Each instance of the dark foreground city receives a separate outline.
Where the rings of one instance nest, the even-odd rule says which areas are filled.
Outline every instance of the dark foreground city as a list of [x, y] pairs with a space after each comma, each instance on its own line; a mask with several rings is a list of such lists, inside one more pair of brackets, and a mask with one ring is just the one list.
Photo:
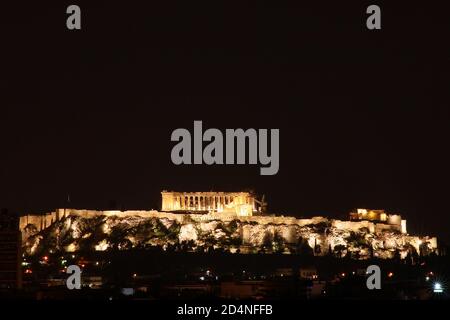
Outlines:
[[[317, 258], [305, 255], [243, 255], [218, 252], [204, 254], [196, 253], [145, 251], [136, 251], [101, 254], [50, 255], [28, 263], [23, 276], [23, 289], [19, 291], [4, 291], [1, 298], [14, 299], [62, 300], [67, 299], [107, 300], [144, 300], [167, 299], [183, 300], [200, 299], [240, 299], [260, 301], [266, 299], [272, 300], [287, 299], [327, 299], [432, 300], [448, 299], [449, 257], [430, 257], [419, 259], [414, 265], [410, 262], [373, 260], [361, 262], [344, 258], [322, 257]], [[82, 290], [68, 290], [66, 284], [67, 275], [63, 268], [65, 263], [82, 265]], [[379, 265], [382, 271], [381, 290], [368, 290], [366, 283], [367, 277], [366, 270], [368, 266], [374, 264]]]

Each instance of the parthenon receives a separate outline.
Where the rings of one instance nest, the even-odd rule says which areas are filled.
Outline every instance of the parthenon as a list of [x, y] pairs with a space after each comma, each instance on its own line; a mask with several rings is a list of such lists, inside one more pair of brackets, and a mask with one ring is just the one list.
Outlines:
[[194, 211], [217, 212], [221, 212], [234, 211], [241, 215], [252, 215], [252, 213], [257, 211], [255, 196], [248, 192], [176, 192], [162, 191], [162, 211]]

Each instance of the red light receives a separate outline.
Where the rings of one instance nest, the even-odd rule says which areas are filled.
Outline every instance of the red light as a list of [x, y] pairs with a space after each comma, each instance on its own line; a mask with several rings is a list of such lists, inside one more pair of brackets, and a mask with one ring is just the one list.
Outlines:
[[389, 279], [390, 278], [394, 276], [393, 272], [389, 272], [388, 275]]
[[44, 261], [48, 261], [48, 256], [44, 256], [43, 259]]
[[30, 269], [26, 269], [25, 272], [27, 274], [32, 274], [32, 270]]

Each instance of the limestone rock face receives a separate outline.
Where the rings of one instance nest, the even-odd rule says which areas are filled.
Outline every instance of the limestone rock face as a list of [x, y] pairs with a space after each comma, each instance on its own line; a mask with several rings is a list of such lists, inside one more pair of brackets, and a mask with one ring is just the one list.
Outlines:
[[185, 241], [191, 241], [189, 240], [196, 241], [198, 238], [197, 231], [194, 225], [192, 224], [189, 224], [181, 226], [179, 234], [179, 240], [180, 242]]
[[331, 255], [342, 257], [348, 256], [357, 259], [367, 259], [372, 257], [387, 258], [405, 258], [409, 255], [421, 254], [425, 255], [437, 251], [436, 238], [410, 236], [397, 230], [374, 228], [371, 223], [345, 222], [318, 217], [310, 219], [297, 219], [290, 217], [236, 217], [232, 219], [221, 219], [216, 216], [211, 217], [199, 215], [179, 215], [153, 212], [149, 213], [136, 212], [136, 214], [118, 214], [108, 212], [103, 214], [91, 215], [70, 214], [54, 222], [44, 229], [29, 222], [22, 230], [24, 252], [29, 255], [41, 254], [49, 251], [58, 252], [121, 250], [140, 249], [157, 246], [167, 250], [199, 251], [224, 250], [232, 252], [251, 253], [263, 252], [268, 253], [290, 253], [322, 256]]

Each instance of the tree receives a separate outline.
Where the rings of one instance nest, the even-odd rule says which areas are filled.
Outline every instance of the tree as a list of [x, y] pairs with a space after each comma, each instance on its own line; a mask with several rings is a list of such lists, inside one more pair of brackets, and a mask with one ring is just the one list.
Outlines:
[[334, 248], [334, 252], [337, 257], [341, 258], [342, 256], [343, 251], [346, 250], [346, 246], [342, 245], [336, 245]]

